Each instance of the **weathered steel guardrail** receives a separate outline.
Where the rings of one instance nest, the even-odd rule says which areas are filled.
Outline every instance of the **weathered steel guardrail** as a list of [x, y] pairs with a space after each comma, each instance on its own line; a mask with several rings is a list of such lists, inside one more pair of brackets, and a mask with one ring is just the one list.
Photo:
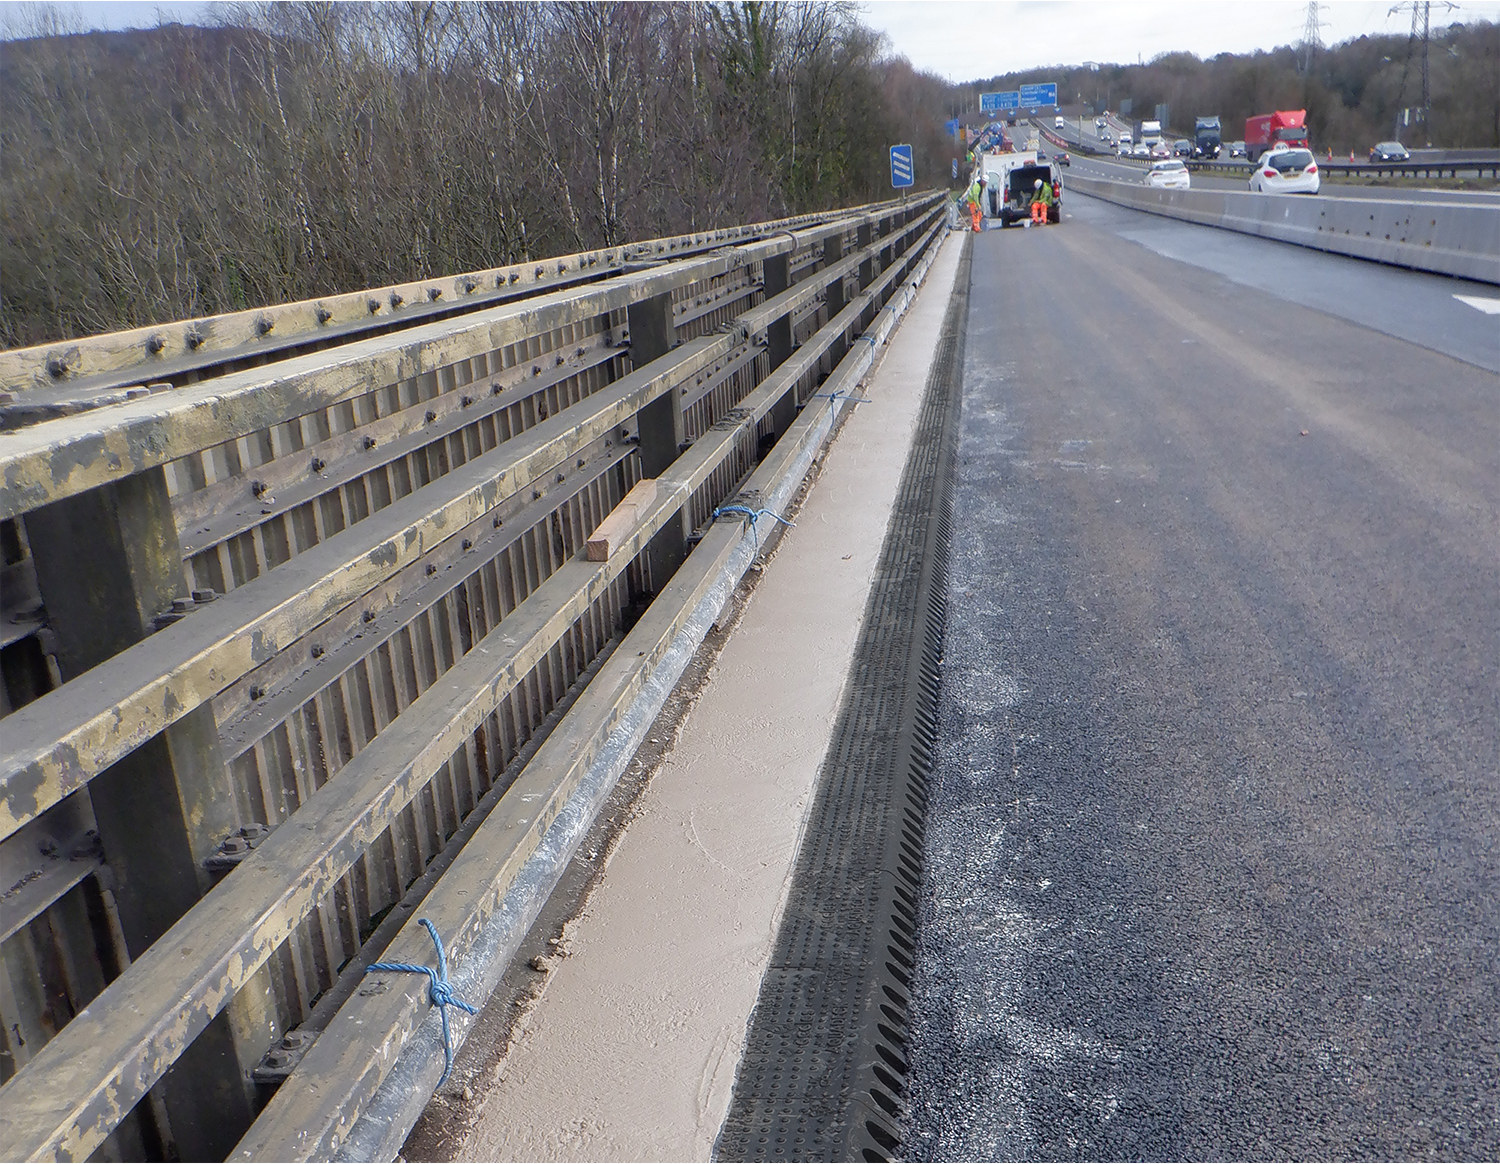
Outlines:
[[[800, 466], [837, 407], [817, 386], [871, 358], [860, 336], [943, 228], [944, 199], [935, 195], [762, 226], [527, 266], [542, 286], [512, 287], [508, 271], [482, 273], [464, 310], [399, 321], [347, 318], [291, 304], [267, 328], [223, 320], [218, 362], [196, 360], [191, 323], [47, 351], [0, 354], [13, 404], [39, 403], [0, 435], [1, 509], [8, 601], [0, 794], [0, 934], [0, 1153], [11, 1158], [229, 1156], [273, 1158], [334, 1154], [427, 1012], [425, 979], [365, 979], [377, 957], [431, 961], [417, 911], [436, 920], [460, 975], [485, 928], [721, 566], [743, 548], [743, 524], [714, 513], [772, 470]], [[658, 496], [606, 562], [587, 561], [582, 543], [639, 479], [655, 479]], [[354, 309], [397, 293], [348, 297]], [[279, 329], [282, 348], [255, 347]]]
[[[1317, 156], [1317, 165], [1326, 172], [1352, 176], [1418, 177], [1439, 178], [1446, 176], [1456, 178], [1468, 173], [1500, 179], [1500, 151], [1476, 151], [1447, 151], [1442, 158], [1415, 159], [1405, 162], [1367, 162]], [[1246, 160], [1185, 160], [1189, 170], [1247, 178], [1253, 167]]]

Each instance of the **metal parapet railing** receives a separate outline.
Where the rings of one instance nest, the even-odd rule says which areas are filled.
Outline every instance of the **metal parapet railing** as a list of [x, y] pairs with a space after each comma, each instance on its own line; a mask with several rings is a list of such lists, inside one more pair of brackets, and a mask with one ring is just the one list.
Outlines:
[[[468, 951], [698, 596], [702, 562], [727, 555], [738, 532], [712, 515], [741, 491], [776, 445], [943, 227], [944, 199], [935, 195], [632, 248], [564, 267], [573, 281], [382, 326], [349, 327], [340, 343], [315, 330], [341, 318], [290, 304], [269, 328], [316, 339], [246, 356], [247, 334], [173, 380], [120, 387], [162, 355], [130, 336], [81, 341], [59, 375], [40, 349], [0, 355], [4, 390], [42, 403], [0, 434], [0, 535], [5, 553], [4, 723], [0, 730], [0, 1152], [7, 1157], [307, 1158], [334, 1153], [427, 1009], [425, 978], [387, 985], [363, 974], [380, 957], [431, 961], [415, 912], [433, 915], [450, 950]], [[658, 493], [634, 533], [602, 562], [585, 559], [582, 543], [639, 479], [655, 479]]]

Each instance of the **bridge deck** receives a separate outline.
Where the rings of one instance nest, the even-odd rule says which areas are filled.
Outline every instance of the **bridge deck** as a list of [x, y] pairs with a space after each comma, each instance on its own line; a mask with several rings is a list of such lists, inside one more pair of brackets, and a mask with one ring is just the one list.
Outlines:
[[[977, 235], [939, 749], [934, 775], [903, 1154], [908, 1158], [1494, 1155], [1500, 1142], [1485, 1106], [1496, 1092], [1492, 950], [1500, 939], [1491, 827], [1497, 816], [1500, 509], [1494, 320], [1463, 298], [1493, 303], [1496, 290], [1156, 218], [1073, 194], [1063, 227]], [[706, 772], [775, 779], [781, 742], [767, 729], [747, 737], [741, 711], [756, 678], [788, 656], [763, 613], [841, 569], [827, 542], [851, 510], [816, 490], [759, 586], [581, 918], [507, 1057], [494, 1091], [443, 1109], [466, 1123], [467, 1139], [414, 1141], [423, 1154], [469, 1159], [703, 1156], [718, 1126], [742, 1020], [791, 851], [766, 842], [744, 802], [711, 797]], [[609, 1068], [592, 1074], [554, 1068], [593, 1037], [607, 1041]], [[877, 414], [864, 405], [830, 458], [821, 489], [834, 479], [850, 439]], [[846, 621], [858, 605], [823, 586], [819, 604]], [[796, 820], [796, 792], [782, 783], [767, 811]], [[743, 864], [756, 891], [736, 896]], [[793, 704], [775, 722], [806, 722]]]

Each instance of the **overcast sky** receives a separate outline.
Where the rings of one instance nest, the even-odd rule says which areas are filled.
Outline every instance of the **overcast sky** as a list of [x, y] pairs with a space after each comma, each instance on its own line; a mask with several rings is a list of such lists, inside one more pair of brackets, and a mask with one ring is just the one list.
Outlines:
[[[906, 57], [918, 67], [960, 82], [1052, 64], [1079, 64], [1089, 61], [1132, 63], [1164, 52], [1186, 50], [1206, 58], [1221, 52], [1246, 52], [1300, 41], [1308, 5], [1298, 0], [1221, 0], [1201, 3], [1182, 0], [1139, 0], [1123, 2], [1096, 0], [922, 0], [868, 0], [860, 5], [866, 22], [887, 34], [892, 52]], [[54, 5], [66, 18], [75, 17], [84, 28], [152, 27], [163, 21], [212, 22], [215, 4], [192, 0], [91, 0]], [[1366, 33], [1398, 33], [1410, 30], [1410, 12], [1389, 13], [1395, 0], [1336, 0], [1320, 4], [1324, 42], [1330, 44]], [[1462, 0], [1455, 13], [1434, 2], [1433, 23], [1473, 19], [1500, 20], [1500, 0]], [[0, 2], [0, 29], [14, 29], [24, 4]]]
[[[1224, 0], [1208, 3], [1156, 0], [1111, 3], [1094, 0], [998, 2], [994, 0], [868, 0], [861, 4], [865, 22], [887, 33], [892, 52], [907, 57], [915, 66], [960, 82], [1053, 64], [1080, 64], [1088, 61], [1134, 63], [1168, 51], [1189, 51], [1206, 58], [1225, 51], [1240, 53], [1300, 42], [1307, 15], [1307, 3], [1294, 0]], [[1405, 33], [1411, 29], [1410, 10], [1389, 14], [1395, 0], [1339, 0], [1319, 4], [1325, 45], [1370, 33]], [[1492, 0], [1466, 0], [1451, 14], [1436, 2], [1431, 6], [1434, 26], [1456, 20], [1500, 20], [1500, 4]]]

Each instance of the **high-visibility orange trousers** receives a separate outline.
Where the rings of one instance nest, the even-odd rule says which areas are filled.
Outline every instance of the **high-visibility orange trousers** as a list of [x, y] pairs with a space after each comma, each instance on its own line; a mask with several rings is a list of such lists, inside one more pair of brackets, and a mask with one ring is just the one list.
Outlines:
[[982, 215], [980, 207], [977, 203], [971, 203], [970, 206], [972, 227], [973, 231], [978, 232], [982, 229]]
[[1047, 218], [1047, 208], [1045, 204], [1039, 201], [1034, 201], [1031, 206], [1031, 219], [1034, 224], [1046, 224]]

